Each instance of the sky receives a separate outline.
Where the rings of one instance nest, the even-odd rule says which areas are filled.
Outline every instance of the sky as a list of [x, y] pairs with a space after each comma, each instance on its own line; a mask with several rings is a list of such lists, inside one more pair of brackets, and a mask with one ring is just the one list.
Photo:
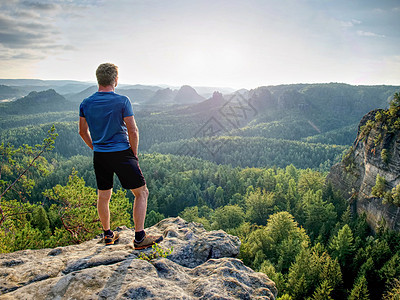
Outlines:
[[110, 1], [80, 0], [50, 1], [0, 0], [0, 78], [63, 79], [85, 81], [95, 81], [95, 70], [100, 63], [111, 62], [119, 66], [119, 83], [134, 84], [154, 84], [233, 87], [237, 89], [279, 84], [340, 82], [361, 85], [400, 85], [400, 0], [237, 0], [114, 0]]

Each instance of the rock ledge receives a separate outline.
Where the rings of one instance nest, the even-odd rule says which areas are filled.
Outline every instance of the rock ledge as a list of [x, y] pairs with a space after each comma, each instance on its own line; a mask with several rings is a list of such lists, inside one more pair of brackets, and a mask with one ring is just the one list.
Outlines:
[[[167, 258], [160, 258], [149, 261], [137, 259], [140, 252], [132, 249], [133, 230], [123, 227], [118, 228], [121, 237], [118, 244], [105, 247], [100, 237], [78, 245], [74, 245], [52, 249], [26, 250], [0, 255], [0, 299], [202, 299], [275, 299], [277, 292], [275, 285], [265, 274], [255, 272], [246, 266], [239, 260], [234, 258], [239, 252], [240, 242], [237, 237], [229, 235], [222, 231], [205, 231], [200, 223], [188, 223], [178, 217], [164, 220], [146, 230], [149, 234], [164, 234], [164, 240], [159, 246], [166, 250], [174, 246], [174, 252]], [[145, 249], [144, 254], [153, 250]]]

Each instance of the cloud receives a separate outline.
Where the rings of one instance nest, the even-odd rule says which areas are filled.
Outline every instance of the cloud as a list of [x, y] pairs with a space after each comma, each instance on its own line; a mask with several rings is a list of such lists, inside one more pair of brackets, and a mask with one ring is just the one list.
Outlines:
[[3, 14], [4, 15], [0, 15], [0, 43], [3, 47], [14, 49], [30, 47], [31, 48], [42, 48], [45, 46], [51, 45], [55, 43], [56, 36], [57, 34], [53, 27], [49, 27], [48, 24], [36, 22], [28, 22], [21, 20], [12, 18]]
[[[12, 48], [16, 49], [21, 48], [25, 48], [28, 46], [34, 46], [35, 48], [43, 46], [43, 42], [46, 38], [46, 36], [42, 34], [37, 34], [26, 32], [21, 31], [17, 32], [11, 32], [0, 32], [0, 36], [1, 44], [7, 48]], [[38, 41], [42, 41], [42, 44], [39, 44]]]
[[357, 35], [367, 37], [372, 37], [385, 38], [385, 35], [383, 35], [371, 32], [358, 30], [357, 33]]
[[379, 8], [375, 8], [372, 10], [376, 13], [381, 14], [383, 14], [387, 11], [385, 9]]
[[11, 56], [11, 59], [15, 59], [22, 60], [20, 59], [29, 60], [38, 60], [46, 58], [44, 57], [46, 56], [42, 55], [33, 54], [25, 52], [22, 52]]
[[28, 1], [23, 1], [21, 4], [31, 9], [48, 11], [57, 9], [59, 7], [55, 4], [53, 3], [44, 3]]
[[11, 53], [3, 54], [2, 57], [7, 57], [14, 59], [42, 58], [47, 53], [53, 53], [56, 51], [72, 50], [74, 48], [62, 42], [62, 34], [61, 29], [57, 27], [54, 21], [62, 11], [60, 4], [42, 1], [21, 1], [11, 0], [0, 4], [0, 47], [6, 50], [11, 50]]
[[7, 49], [0, 45], [0, 60], [4, 61], [15, 60], [37, 60], [44, 59], [46, 55], [42, 52], [37, 51], [30, 49], [25, 49], [16, 51], [15, 49]]
[[353, 19], [349, 21], [341, 21], [340, 23], [342, 27], [353, 27], [354, 25], [358, 25], [362, 23], [361, 21], [354, 19]]

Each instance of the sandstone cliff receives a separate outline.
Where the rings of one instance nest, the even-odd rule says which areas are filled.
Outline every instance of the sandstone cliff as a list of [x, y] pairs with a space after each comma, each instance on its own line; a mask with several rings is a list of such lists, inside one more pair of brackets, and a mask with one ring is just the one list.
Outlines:
[[137, 251], [130, 248], [135, 232], [125, 227], [119, 228], [121, 238], [118, 244], [106, 247], [100, 237], [81, 244], [52, 249], [26, 250], [0, 255], [0, 299], [173, 299], [275, 299], [277, 291], [274, 283], [264, 273], [258, 273], [243, 265], [241, 261], [234, 258], [239, 252], [240, 241], [237, 237], [229, 235], [222, 231], [205, 231], [201, 224], [185, 222], [182, 218], [168, 218], [146, 230], [150, 234], [163, 234], [166, 239], [158, 245], [166, 250], [174, 246], [173, 253], [167, 258], [157, 258], [150, 261], [138, 259], [139, 252], [148, 253], [153, 249]]
[[369, 224], [373, 230], [377, 229], [382, 219], [388, 228], [398, 231], [400, 230], [400, 207], [390, 202], [394, 201], [384, 201], [383, 195], [373, 195], [372, 189], [376, 184], [376, 179], [378, 175], [385, 179], [384, 187], [382, 192], [389, 196], [394, 187], [399, 188], [400, 180], [400, 133], [399, 126], [400, 122], [399, 109], [391, 106], [392, 111], [379, 109], [370, 112], [364, 116], [359, 124], [357, 138], [348, 153], [343, 158], [342, 162], [332, 167], [327, 179], [331, 181], [338, 188], [342, 191], [344, 196], [348, 198], [353, 208], [358, 214], [365, 213]]

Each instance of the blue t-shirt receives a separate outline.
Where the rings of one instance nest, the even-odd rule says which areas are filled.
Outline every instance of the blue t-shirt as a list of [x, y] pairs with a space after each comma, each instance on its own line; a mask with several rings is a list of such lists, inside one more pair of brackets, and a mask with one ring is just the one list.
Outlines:
[[123, 119], [129, 116], [133, 116], [133, 111], [131, 103], [128, 97], [111, 92], [96, 92], [91, 96], [83, 100], [80, 106], [80, 117], [84, 117], [87, 121], [93, 145], [94, 151], [103, 152], [107, 152], [122, 151], [130, 148], [129, 140], [126, 126]]

